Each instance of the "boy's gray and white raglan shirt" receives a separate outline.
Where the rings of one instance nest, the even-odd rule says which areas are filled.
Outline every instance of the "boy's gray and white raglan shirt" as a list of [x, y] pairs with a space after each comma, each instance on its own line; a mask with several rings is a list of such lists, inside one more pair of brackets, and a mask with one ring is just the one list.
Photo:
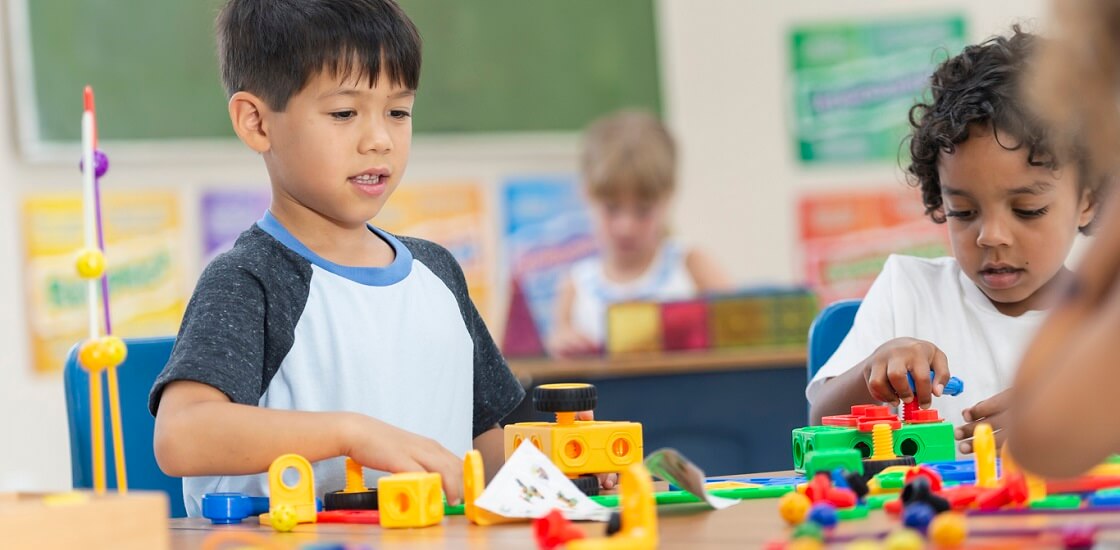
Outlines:
[[[155, 414], [164, 386], [175, 380], [194, 380], [221, 390], [235, 403], [280, 409], [359, 412], [438, 442], [459, 457], [472, 448], [472, 439], [494, 426], [518, 404], [524, 395], [470, 299], [461, 269], [448, 251], [429, 241], [395, 236], [370, 227], [396, 251], [393, 263], [383, 268], [346, 267], [324, 260], [295, 239], [269, 212], [263, 219], [240, 236], [232, 250], [218, 257], [204, 270], [188, 306], [169, 362], [151, 390], [149, 409]], [[189, 516], [200, 516], [200, 499], [205, 493], [230, 491], [262, 496], [268, 494], [267, 474], [184, 478], [184, 499]], [[343, 457], [314, 463], [316, 494], [343, 489], [345, 481]], [[367, 486], [375, 486], [378, 473], [367, 469]]]

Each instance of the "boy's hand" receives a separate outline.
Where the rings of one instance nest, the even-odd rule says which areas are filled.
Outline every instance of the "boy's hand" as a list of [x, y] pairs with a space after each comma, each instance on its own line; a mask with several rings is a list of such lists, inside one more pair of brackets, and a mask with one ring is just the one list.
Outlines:
[[960, 440], [959, 451], [965, 454], [973, 453], [973, 444], [971, 440], [976, 425], [982, 422], [991, 425], [994, 435], [997, 449], [1001, 448], [1006, 436], [1004, 428], [1006, 420], [1006, 412], [1010, 404], [1010, 390], [1005, 390], [964, 410], [961, 414], [967, 423], [955, 429], [955, 438]]
[[415, 472], [432, 472], [440, 474], [445, 495], [449, 504], [457, 504], [461, 501], [463, 488], [462, 473], [463, 469], [462, 460], [434, 440], [409, 432], [367, 416], [356, 415], [358, 420], [350, 438], [347, 455], [365, 467], [394, 473]]
[[[940, 396], [950, 376], [946, 357], [943, 352], [931, 343], [913, 338], [897, 338], [884, 343], [863, 364], [863, 376], [867, 383], [867, 388], [874, 399], [897, 406], [900, 402], [909, 403], [916, 397], [921, 408], [928, 408], [931, 402], [932, 396]], [[914, 387], [912, 391], [907, 374], [911, 374], [914, 382]], [[934, 372], [934, 381], [930, 382], [930, 370]]]
[[[612, 489], [617, 485], [618, 479], [618, 473], [606, 473], [604, 474], [597, 474], [601, 487], [605, 489]], [[594, 420], [593, 411], [584, 411], [576, 413], [576, 420], [590, 421]]]
[[548, 342], [548, 350], [554, 356], [560, 358], [568, 358], [599, 354], [601, 351], [600, 347], [591, 338], [576, 330], [570, 329], [557, 329]]

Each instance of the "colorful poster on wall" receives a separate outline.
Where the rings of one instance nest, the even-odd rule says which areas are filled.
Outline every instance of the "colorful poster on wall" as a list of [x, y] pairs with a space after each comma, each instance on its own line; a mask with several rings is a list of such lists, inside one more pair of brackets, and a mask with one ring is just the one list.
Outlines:
[[437, 243], [449, 250], [462, 267], [471, 297], [483, 318], [491, 325], [495, 298], [492, 290], [495, 261], [493, 251], [486, 237], [490, 218], [482, 187], [478, 182], [411, 183], [399, 187], [375, 220], [375, 224], [393, 233], [426, 239]]
[[821, 193], [802, 196], [799, 202], [798, 213], [803, 263], [803, 275], [807, 284], [817, 292], [821, 305], [841, 299], [862, 297], [880, 271], [888, 256], [895, 253], [926, 257], [937, 257], [951, 254], [945, 226], [934, 223], [926, 216], [917, 189], [891, 189]]
[[[178, 196], [171, 192], [109, 192], [101, 197], [109, 281], [112, 331], [122, 337], [169, 335], [177, 332], [186, 302], [186, 288], [183, 270], [183, 238]], [[23, 201], [22, 210], [25, 259], [25, 279], [33, 369], [41, 373], [60, 371], [71, 346], [88, 337], [87, 284], [76, 275], [74, 264], [75, 253], [83, 244], [81, 193], [34, 194]]]
[[206, 265], [219, 254], [231, 249], [238, 236], [260, 219], [269, 206], [271, 197], [269, 188], [247, 189], [230, 189], [207, 191], [201, 195], [200, 221], [203, 261], [202, 265]]
[[960, 14], [862, 23], [811, 24], [794, 27], [790, 36], [794, 128], [798, 159], [803, 163], [896, 161], [902, 141], [908, 130], [907, 113], [912, 104], [926, 92], [931, 71], [949, 55], [955, 55], [966, 43], [966, 22]]
[[[375, 225], [393, 233], [431, 240], [449, 249], [463, 268], [469, 291], [482, 316], [489, 321], [493, 306], [492, 277], [495, 260], [485, 234], [488, 218], [483, 190], [479, 184], [471, 182], [410, 183], [399, 187], [374, 220]], [[267, 189], [224, 189], [205, 192], [201, 200], [202, 237], [204, 259], [208, 261], [231, 247], [238, 236], [260, 218], [269, 206], [270, 194]]]
[[514, 177], [506, 181], [502, 189], [504, 216], [505, 266], [509, 281], [518, 281], [540, 335], [547, 335], [550, 329], [557, 285], [572, 263], [596, 252], [586, 207], [581, 200], [576, 178], [572, 176]]

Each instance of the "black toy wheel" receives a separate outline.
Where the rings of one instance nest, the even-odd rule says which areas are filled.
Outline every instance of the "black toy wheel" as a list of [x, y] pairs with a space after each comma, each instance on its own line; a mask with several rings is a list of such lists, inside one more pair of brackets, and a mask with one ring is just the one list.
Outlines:
[[535, 387], [533, 394], [533, 402], [536, 410], [542, 412], [577, 412], [593, 410], [597, 403], [597, 391], [593, 385], [580, 383], [567, 383], [565, 384], [546, 384]]
[[378, 510], [378, 494], [377, 489], [366, 489], [368, 490], [348, 493], [340, 491], [329, 492], [324, 495], [323, 506], [326, 511], [338, 510]]
[[594, 475], [582, 475], [571, 480], [586, 496], [596, 496], [599, 494], [600, 486], [598, 478]]

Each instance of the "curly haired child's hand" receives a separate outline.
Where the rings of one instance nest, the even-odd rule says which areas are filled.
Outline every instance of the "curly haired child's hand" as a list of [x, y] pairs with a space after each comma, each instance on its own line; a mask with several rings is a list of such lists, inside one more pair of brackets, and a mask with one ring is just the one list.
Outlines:
[[[897, 406], [900, 402], [909, 403], [916, 397], [920, 406], [927, 409], [933, 396], [940, 396], [950, 376], [945, 354], [932, 343], [912, 338], [897, 338], [888, 341], [879, 347], [863, 364], [862, 372], [871, 396], [878, 401], [890, 403]], [[912, 390], [908, 374], [912, 375], [914, 386]], [[935, 374], [932, 383], [930, 379], [930, 370]]]
[[959, 448], [962, 453], [969, 454], [973, 452], [973, 444], [971, 439], [977, 425], [984, 422], [991, 426], [995, 437], [996, 449], [1001, 448], [1006, 436], [1004, 428], [1007, 418], [1006, 414], [1011, 402], [1011, 390], [1006, 390], [963, 410], [961, 414], [967, 423], [955, 429], [955, 438], [960, 441]]
[[346, 455], [366, 467], [393, 473], [416, 472], [431, 472], [440, 473], [444, 491], [449, 504], [457, 504], [461, 500], [463, 488], [462, 474], [463, 470], [462, 460], [434, 440], [401, 429], [371, 417], [356, 414], [357, 420], [350, 433], [348, 449]]

